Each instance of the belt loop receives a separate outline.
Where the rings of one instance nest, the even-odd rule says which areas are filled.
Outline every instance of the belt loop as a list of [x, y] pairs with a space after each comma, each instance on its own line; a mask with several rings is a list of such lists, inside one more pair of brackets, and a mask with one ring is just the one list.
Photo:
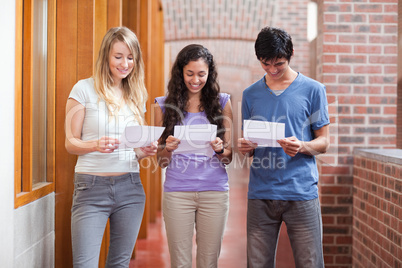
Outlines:
[[96, 177], [98, 176], [94, 175], [92, 177], [92, 186], [95, 185], [96, 181]]

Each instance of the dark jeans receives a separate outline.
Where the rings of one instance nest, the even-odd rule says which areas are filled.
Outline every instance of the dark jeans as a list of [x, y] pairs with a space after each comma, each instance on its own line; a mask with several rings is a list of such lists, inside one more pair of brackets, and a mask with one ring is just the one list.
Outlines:
[[296, 267], [301, 268], [317, 268], [324, 267], [322, 240], [322, 222], [320, 206], [318, 198], [313, 200], [303, 201], [286, 201], [270, 200], [248, 199], [247, 226], [247, 259], [249, 268], [274, 268], [276, 251], [279, 233], [282, 221], [286, 223], [288, 233], [294, 256]]

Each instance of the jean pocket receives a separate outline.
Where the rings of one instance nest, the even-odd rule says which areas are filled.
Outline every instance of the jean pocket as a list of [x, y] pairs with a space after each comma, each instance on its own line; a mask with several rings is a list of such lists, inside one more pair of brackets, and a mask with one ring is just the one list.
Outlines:
[[139, 173], [133, 173], [129, 174], [131, 175], [131, 180], [132, 184], [140, 186], [142, 186], [142, 184]]
[[93, 176], [89, 176], [84, 174], [77, 174], [75, 175], [74, 186], [74, 193], [83, 191], [87, 191], [93, 188], [94, 184], [94, 180]]

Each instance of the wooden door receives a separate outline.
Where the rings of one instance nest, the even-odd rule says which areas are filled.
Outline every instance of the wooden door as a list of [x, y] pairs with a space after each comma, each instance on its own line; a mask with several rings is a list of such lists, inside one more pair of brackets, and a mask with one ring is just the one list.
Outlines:
[[[136, 33], [139, 38], [143, 51], [147, 76], [146, 84], [150, 98], [147, 105], [147, 110], [151, 111], [150, 106], [154, 97], [162, 95], [164, 91], [163, 66], [163, 44], [162, 11], [160, 1], [156, 0], [67, 0], [57, 0], [56, 31], [56, 123], [56, 175], [55, 190], [56, 194], [55, 237], [55, 267], [61, 268], [66, 267], [72, 267], [71, 232], [70, 233], [74, 169], [77, 157], [68, 153], [65, 149], [64, 144], [65, 135], [64, 130], [65, 105], [69, 94], [76, 81], [92, 76], [94, 65], [103, 36], [110, 27], [121, 26], [123, 21], [131, 23], [124, 24]], [[149, 169], [141, 169], [141, 177], [147, 196], [147, 205], [140, 233], [140, 238], [146, 238], [148, 223], [151, 215], [155, 215], [155, 210], [160, 210], [160, 170], [152, 167], [153, 172]], [[100, 258], [100, 267], [104, 267], [109, 239], [108, 231], [106, 230], [102, 246]], [[150, 79], [149, 72], [153, 63], [153, 70], [157, 69], [158, 77]], [[161, 59], [156, 64], [149, 59], [152, 51]], [[156, 34], [157, 38], [153, 40], [155, 44], [151, 45], [150, 39], [153, 30]], [[156, 17], [151, 17], [152, 9], [157, 10], [157, 19], [153, 21]], [[147, 117], [147, 122], [152, 125], [150, 113]], [[150, 200], [154, 200], [150, 207]], [[140, 22], [140, 14], [143, 14]], [[156, 186], [151, 188], [154, 182]]]
[[[79, 80], [92, 76], [94, 65], [102, 39], [108, 28], [121, 25], [121, 1], [109, 0], [57, 0], [57, 28], [56, 55], [57, 59], [56, 72], [56, 185], [55, 189], [56, 193], [55, 224], [56, 235], [55, 248], [55, 267], [72, 267], [72, 257], [70, 224], [74, 170], [77, 157], [68, 153], [64, 146], [64, 128], [65, 106], [68, 96], [74, 84]], [[107, 255], [108, 231], [104, 237], [100, 259], [100, 267], [103, 267]]]

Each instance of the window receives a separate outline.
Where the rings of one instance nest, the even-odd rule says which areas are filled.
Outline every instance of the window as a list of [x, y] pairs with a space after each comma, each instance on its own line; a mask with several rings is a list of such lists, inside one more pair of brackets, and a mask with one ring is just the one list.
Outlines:
[[55, 0], [18, 0], [16, 12], [16, 84], [15, 161], [15, 207], [22, 206], [54, 191], [53, 179], [54, 175], [54, 107], [55, 77], [54, 73], [55, 67]]

